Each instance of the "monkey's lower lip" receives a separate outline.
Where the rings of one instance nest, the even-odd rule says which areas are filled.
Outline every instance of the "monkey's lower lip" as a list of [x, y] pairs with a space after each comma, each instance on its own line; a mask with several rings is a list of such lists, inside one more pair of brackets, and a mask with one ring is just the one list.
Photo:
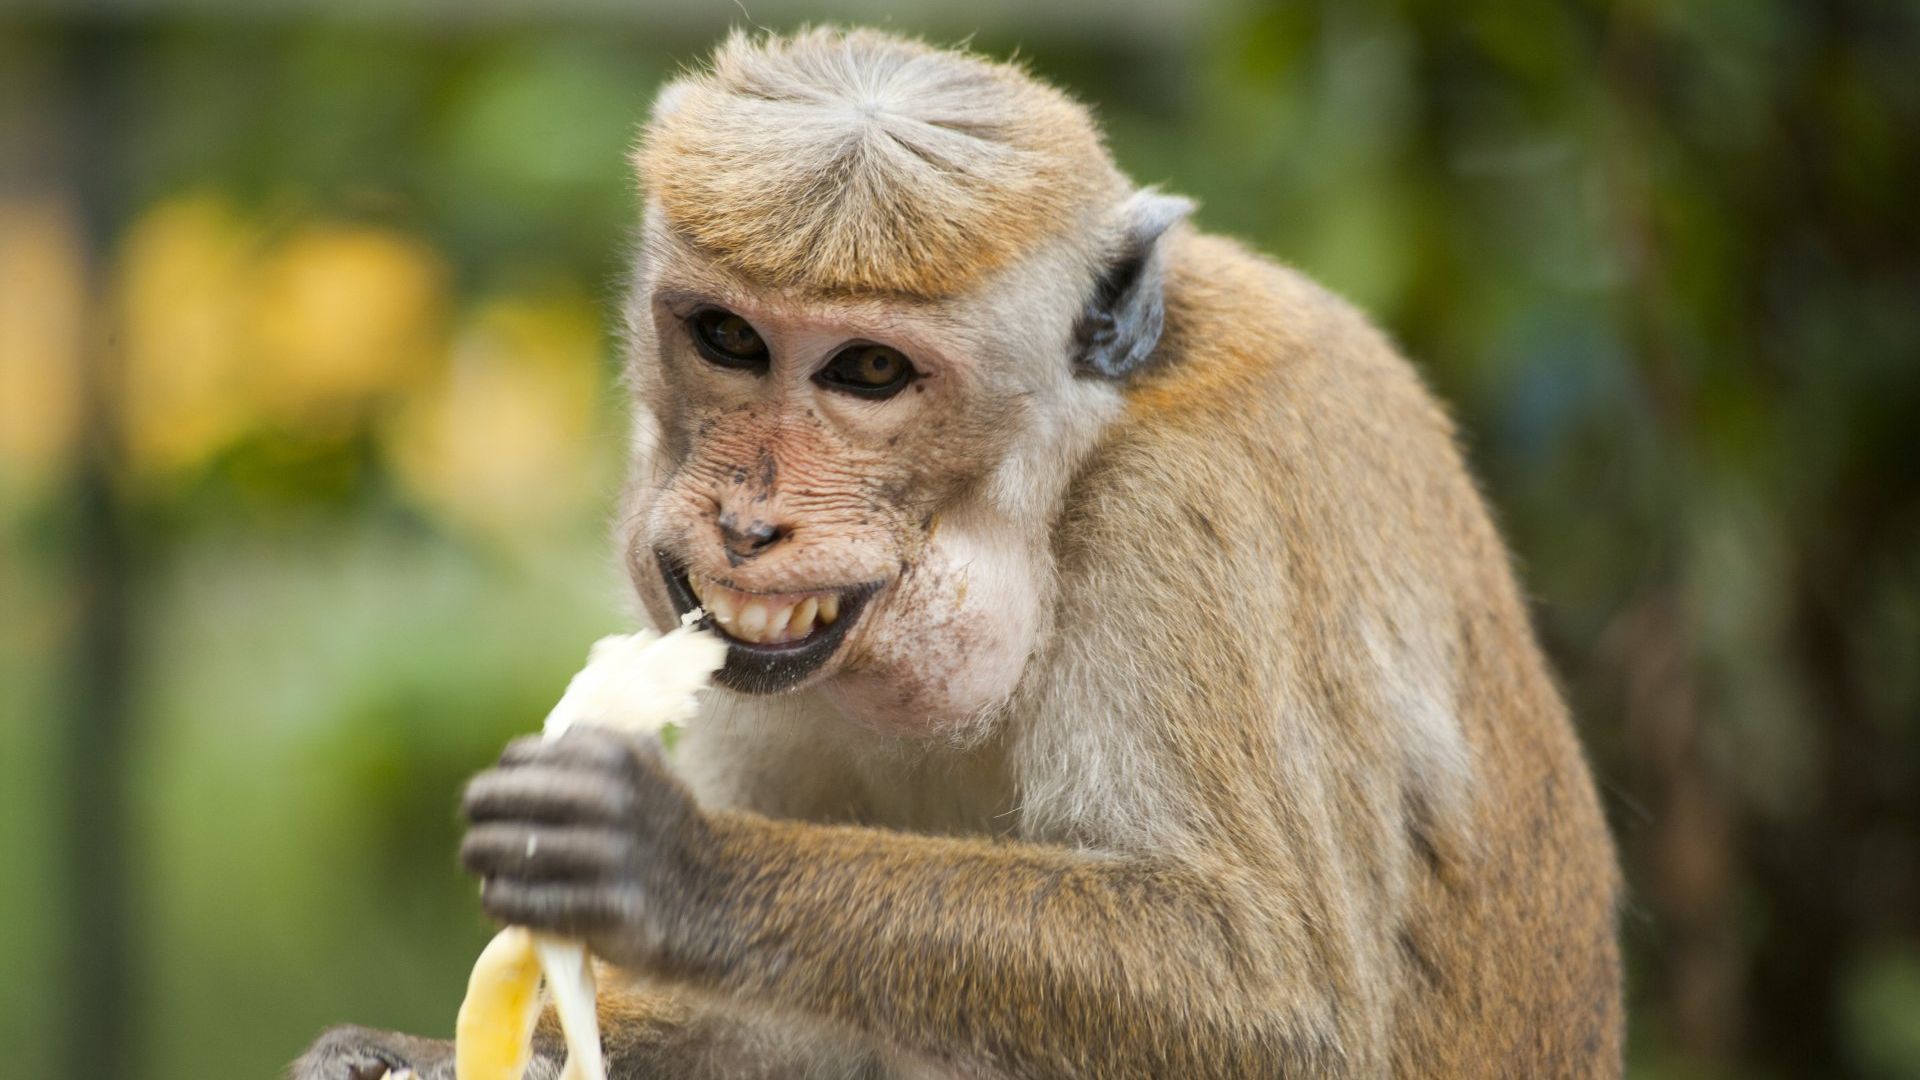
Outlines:
[[[749, 693], [774, 693], [790, 689], [817, 671], [836, 653], [878, 587], [878, 582], [838, 591], [839, 611], [837, 619], [796, 640], [776, 643], [754, 643], [733, 636], [707, 612], [696, 624], [715, 631], [728, 641], [728, 654], [714, 681], [728, 688]], [[664, 552], [656, 549], [655, 553], [671, 600], [680, 616], [702, 606], [684, 570]]]

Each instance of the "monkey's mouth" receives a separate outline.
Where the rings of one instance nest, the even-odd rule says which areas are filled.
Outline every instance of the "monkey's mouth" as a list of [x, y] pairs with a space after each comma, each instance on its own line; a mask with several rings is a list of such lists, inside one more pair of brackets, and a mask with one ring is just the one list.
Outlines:
[[697, 624], [721, 634], [729, 646], [725, 663], [715, 677], [721, 685], [748, 693], [772, 693], [790, 689], [821, 668], [837, 651], [879, 585], [873, 582], [848, 588], [777, 594], [745, 593], [704, 578], [693, 578], [663, 552], [655, 551], [671, 600], [680, 616], [699, 608], [705, 613]]

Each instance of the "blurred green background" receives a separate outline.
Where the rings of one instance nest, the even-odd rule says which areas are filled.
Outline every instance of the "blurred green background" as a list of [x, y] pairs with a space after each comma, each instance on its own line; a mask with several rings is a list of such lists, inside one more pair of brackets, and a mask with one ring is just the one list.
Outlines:
[[857, 18], [1020, 56], [1097, 107], [1129, 172], [1199, 198], [1201, 225], [1245, 237], [1354, 297], [1402, 341], [1457, 410], [1592, 752], [1629, 871], [1633, 1071], [1647, 1077], [1920, 1076], [1920, 48], [1920, 5], [1857, 0], [1537, 3], [1496, 0], [926, 5], [654, 2], [271, 4], [229, 0], [128, 0], [0, 8], [0, 1071], [25, 1078], [272, 1077], [324, 1024], [346, 1020], [445, 1035], [485, 926], [453, 861], [457, 785], [545, 713], [592, 638], [627, 621], [606, 529], [623, 437], [610, 324], [636, 203], [624, 157], [651, 90], [735, 23]]

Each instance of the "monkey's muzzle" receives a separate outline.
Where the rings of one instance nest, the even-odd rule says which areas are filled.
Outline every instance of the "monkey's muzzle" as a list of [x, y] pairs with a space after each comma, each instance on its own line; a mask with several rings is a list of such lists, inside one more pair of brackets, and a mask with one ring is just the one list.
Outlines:
[[793, 688], [821, 669], [838, 651], [879, 586], [879, 582], [804, 592], [773, 594], [746, 593], [707, 579], [695, 579], [664, 551], [654, 551], [677, 616], [699, 609], [704, 612], [697, 625], [717, 631], [728, 643], [727, 659], [714, 680], [725, 687], [747, 693], [775, 693]]

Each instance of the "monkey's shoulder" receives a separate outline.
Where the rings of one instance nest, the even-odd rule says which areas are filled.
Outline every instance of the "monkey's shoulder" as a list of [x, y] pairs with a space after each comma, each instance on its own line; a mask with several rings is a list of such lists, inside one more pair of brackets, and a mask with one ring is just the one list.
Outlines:
[[1226, 414], [1240, 420], [1265, 413], [1277, 420], [1306, 413], [1322, 417], [1362, 411], [1451, 437], [1450, 425], [1413, 365], [1375, 324], [1351, 302], [1298, 270], [1235, 239], [1183, 229], [1169, 240], [1164, 284], [1165, 330], [1156, 359], [1125, 388], [1131, 417], [1158, 425], [1214, 425]]

